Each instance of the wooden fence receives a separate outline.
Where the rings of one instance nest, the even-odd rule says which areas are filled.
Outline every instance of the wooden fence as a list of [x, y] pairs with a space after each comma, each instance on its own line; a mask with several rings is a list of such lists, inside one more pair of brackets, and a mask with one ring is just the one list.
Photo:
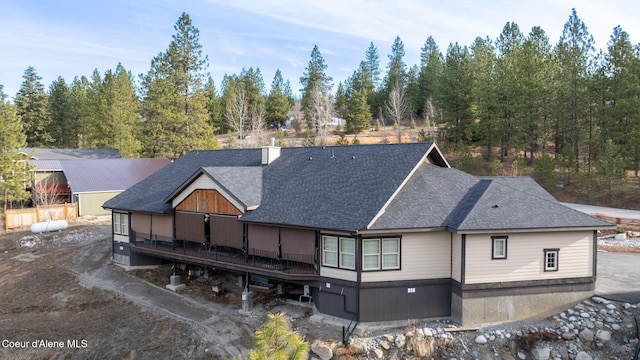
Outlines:
[[34, 208], [14, 209], [6, 210], [4, 214], [5, 226], [5, 230], [30, 226], [35, 223], [50, 220], [74, 220], [78, 218], [78, 208], [77, 203], [70, 204], [64, 203], [66, 204], [52, 205], [41, 205]]

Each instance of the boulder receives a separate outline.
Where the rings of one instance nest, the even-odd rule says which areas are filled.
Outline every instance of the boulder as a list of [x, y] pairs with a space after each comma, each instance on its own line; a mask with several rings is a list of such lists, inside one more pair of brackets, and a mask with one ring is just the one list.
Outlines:
[[580, 352], [576, 355], [575, 360], [592, 360], [592, 357], [585, 352], [583, 351], [581, 352]]
[[602, 342], [606, 342], [611, 340], [611, 334], [609, 331], [603, 330], [599, 330], [596, 334], [596, 339]]
[[579, 333], [579, 337], [584, 340], [587, 341], [593, 341], [594, 337], [594, 334], [592, 330], [588, 329], [584, 329]]
[[543, 348], [536, 348], [531, 351], [532, 356], [534, 360], [546, 360], [550, 359], [550, 348], [546, 347], [541, 347]]
[[321, 341], [315, 341], [310, 345], [310, 350], [322, 360], [329, 360], [333, 357], [333, 353], [330, 347], [326, 344]]
[[484, 335], [479, 335], [474, 339], [475, 343], [480, 344], [486, 344], [488, 340], [487, 339]]

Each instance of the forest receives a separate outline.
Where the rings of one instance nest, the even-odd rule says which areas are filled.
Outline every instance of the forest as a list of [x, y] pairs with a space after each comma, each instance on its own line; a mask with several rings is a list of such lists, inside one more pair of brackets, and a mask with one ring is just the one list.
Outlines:
[[515, 23], [507, 22], [496, 38], [478, 37], [469, 45], [453, 43], [442, 50], [429, 35], [421, 49], [420, 64], [405, 64], [404, 43], [396, 36], [385, 62], [373, 42], [363, 52], [363, 58], [351, 76], [336, 83], [326, 74], [328, 67], [318, 47], [313, 47], [308, 64], [299, 80], [303, 90], [295, 96], [288, 81], [277, 70], [268, 90], [258, 65], [246, 67], [238, 74], [228, 74], [216, 85], [208, 74], [209, 61], [199, 41], [199, 31], [185, 12], [174, 25], [175, 32], [166, 49], [150, 60], [149, 72], [136, 76], [119, 64], [112, 70], [77, 76], [69, 82], [60, 76], [46, 88], [34, 67], [28, 67], [12, 103], [0, 88], [0, 175], [5, 201], [19, 196], [15, 166], [20, 157], [14, 150], [21, 147], [116, 148], [125, 157], [153, 157], [176, 158], [193, 149], [254, 147], [267, 144], [266, 133], [276, 131], [276, 138], [283, 137], [283, 125], [293, 118], [305, 146], [324, 145], [331, 118], [342, 117], [347, 125], [332, 130], [335, 136], [375, 131], [381, 127], [436, 129], [433, 136], [421, 131], [416, 141], [436, 141], [458, 169], [481, 175], [530, 175], [561, 199], [628, 207], [640, 198], [637, 180], [640, 163], [640, 44], [632, 44], [628, 33], [616, 26], [605, 49], [596, 52], [592, 36], [574, 8], [557, 43], [553, 45], [543, 29], [536, 26], [526, 32]]

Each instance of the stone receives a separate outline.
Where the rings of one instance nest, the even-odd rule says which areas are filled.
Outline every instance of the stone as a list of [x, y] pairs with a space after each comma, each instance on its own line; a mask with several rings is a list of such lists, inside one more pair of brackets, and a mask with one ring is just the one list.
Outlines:
[[352, 352], [352, 354], [356, 355], [365, 354], [368, 350], [368, 344], [364, 341], [360, 340], [356, 340], [349, 345], [349, 347]]
[[612, 310], [616, 309], [617, 308], [616, 305], [612, 304], [607, 304], [606, 307], [607, 309]]
[[590, 318], [590, 314], [586, 312], [582, 312], [581, 314], [580, 312], [580, 316], [583, 318]]
[[601, 304], [607, 302], [607, 300], [604, 300], [606, 299], [599, 297], [596, 296], [592, 297], [592, 300], [597, 303]]
[[526, 354], [523, 353], [519, 351], [517, 354], [518, 359], [523, 360], [527, 359], [526, 358]]
[[602, 342], [606, 342], [611, 340], [611, 333], [608, 331], [604, 330], [600, 330], [596, 332], [595, 338], [598, 340]]
[[423, 330], [425, 338], [426, 337], [433, 337], [434, 333], [433, 335], [433, 330], [429, 328], [424, 328]]
[[394, 342], [397, 348], [404, 348], [404, 347], [406, 343], [406, 337], [402, 334], [398, 334], [396, 337]]
[[487, 338], [483, 335], [479, 335], [474, 339], [475, 343], [480, 344], [486, 344], [487, 342]]
[[543, 348], [536, 348], [531, 351], [534, 360], [546, 360], [550, 359], [550, 348], [546, 347], [541, 347]]
[[585, 324], [587, 328], [593, 329], [595, 327], [594, 323], [590, 320], [585, 320]]
[[594, 337], [594, 334], [592, 330], [588, 329], [584, 329], [579, 333], [579, 337], [584, 340], [587, 341], [593, 341]]
[[621, 329], [621, 326], [617, 324], [613, 324], [612, 323], [611, 328], [616, 331]]
[[373, 352], [377, 359], [383, 359], [384, 355], [384, 353], [381, 349], [377, 348], [373, 351]]
[[627, 309], [632, 308], [632, 305], [629, 303], [624, 303], [623, 306], [625, 310], [629, 310]]
[[384, 350], [388, 350], [390, 349], [390, 345], [389, 342], [385, 341], [383, 341], [380, 345]]
[[326, 344], [320, 341], [315, 341], [310, 345], [310, 350], [322, 360], [330, 360], [333, 356], [333, 352], [330, 347]]
[[572, 340], [576, 338], [576, 334], [573, 332], [566, 332], [562, 334], [562, 338], [565, 340]]
[[424, 332], [422, 328], [418, 328], [417, 331], [420, 336], [422, 337], [426, 336], [424, 334]]
[[592, 357], [585, 352], [583, 350], [576, 355], [575, 360], [592, 360]]

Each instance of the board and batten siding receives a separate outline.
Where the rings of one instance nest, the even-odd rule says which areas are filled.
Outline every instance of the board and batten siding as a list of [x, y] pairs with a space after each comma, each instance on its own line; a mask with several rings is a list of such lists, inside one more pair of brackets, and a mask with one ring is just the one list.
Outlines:
[[[492, 240], [490, 235], [466, 235], [465, 264], [465, 284], [555, 279], [565, 278], [588, 277], [593, 276], [593, 231], [574, 231], [572, 232], [556, 232], [518, 233], [508, 234], [507, 253], [507, 259], [500, 259], [492, 260]], [[544, 271], [544, 249], [559, 249], [558, 262], [558, 271]]]
[[432, 232], [404, 234], [401, 239], [401, 270], [366, 271], [362, 271], [361, 282], [367, 282], [393, 281], [449, 278], [451, 277], [451, 237], [450, 232]]
[[451, 269], [452, 275], [452, 279], [462, 283], [462, 236], [459, 234], [453, 234], [452, 237]]
[[[244, 209], [243, 205], [238, 202], [234, 199], [224, 196], [224, 192], [212, 179], [207, 176], [203, 174], [198, 177], [181, 192], [172, 200], [172, 206], [174, 209], [178, 208], [180, 204], [192, 194], [198, 190], [215, 190], [223, 196], [226, 201], [230, 203], [237, 209]], [[193, 209], [179, 209], [182, 210], [197, 211], [206, 212], [201, 210]], [[242, 213], [238, 210], [232, 214], [238, 215]]]

